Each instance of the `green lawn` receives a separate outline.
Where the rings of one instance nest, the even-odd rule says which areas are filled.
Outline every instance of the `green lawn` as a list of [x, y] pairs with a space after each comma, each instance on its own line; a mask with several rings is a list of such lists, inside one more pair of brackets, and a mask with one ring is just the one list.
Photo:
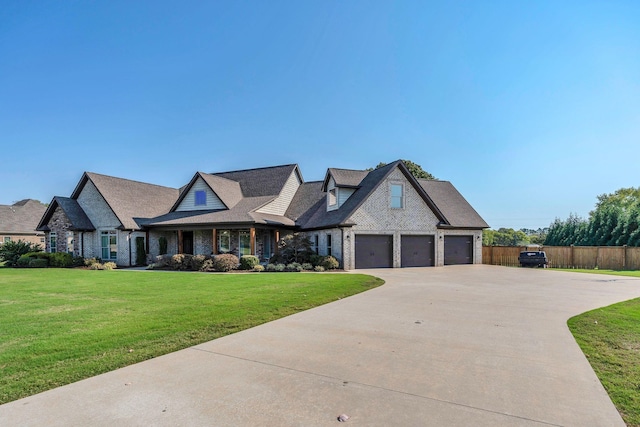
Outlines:
[[226, 335], [373, 288], [384, 283], [381, 279], [363, 275], [332, 273], [324, 274], [306, 273], [215, 274], [142, 271], [99, 271], [56, 269], [13, 269], [1, 268], [0, 273], [0, 404]]
[[[570, 319], [568, 324], [571, 331], [612, 400], [628, 426], [640, 427], [640, 299], [635, 299], [585, 313]], [[584, 270], [590, 273], [611, 274], [640, 277], [640, 271], [618, 271]]]
[[562, 271], [575, 272], [595, 274], [602, 274], [623, 276], [636, 277], [640, 277], [640, 270], [610, 270], [588, 269], [554, 269], [554, 271]]

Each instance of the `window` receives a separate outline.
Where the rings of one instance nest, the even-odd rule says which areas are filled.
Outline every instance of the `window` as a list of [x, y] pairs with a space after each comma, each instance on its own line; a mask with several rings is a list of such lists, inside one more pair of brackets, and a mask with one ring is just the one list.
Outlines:
[[251, 243], [250, 232], [246, 230], [239, 231], [239, 257], [246, 255], [251, 255]]
[[49, 247], [50, 245], [49, 251], [50, 253], [54, 253], [57, 252], [57, 236], [56, 232], [51, 232], [49, 236]]
[[229, 253], [230, 251], [230, 231], [228, 230], [222, 230], [218, 232], [218, 253], [223, 254]]
[[11, 237], [9, 236], [5, 236], [4, 239], [4, 243], [10, 242], [11, 241]]
[[330, 189], [328, 194], [329, 198], [329, 206], [334, 206], [337, 204], [337, 200], [336, 189], [334, 188], [335, 189]]
[[327, 233], [326, 240], [327, 256], [332, 256], [332, 235]]
[[195, 205], [197, 206], [201, 206], [206, 205], [206, 191], [202, 190], [196, 190], [195, 193]]
[[312, 245], [312, 251], [316, 254], [320, 253], [319, 252], [319, 234], [318, 236], [317, 234], [313, 236]]
[[390, 189], [391, 196], [391, 200], [390, 207], [396, 209], [400, 209], [404, 207], [403, 198], [403, 184], [391, 184]]
[[117, 260], [117, 235], [115, 231], [102, 231], [101, 234], [101, 245], [102, 251], [101, 256], [102, 260]]
[[73, 254], [74, 250], [74, 236], [72, 231], [68, 231], [67, 234], [67, 252], [71, 254]]

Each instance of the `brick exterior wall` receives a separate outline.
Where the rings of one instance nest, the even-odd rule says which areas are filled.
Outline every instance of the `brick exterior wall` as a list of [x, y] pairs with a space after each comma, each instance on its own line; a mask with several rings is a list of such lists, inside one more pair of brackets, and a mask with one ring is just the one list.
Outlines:
[[[389, 175], [352, 216], [350, 220], [357, 224], [351, 228], [344, 228], [344, 248], [342, 264], [345, 270], [355, 269], [355, 234], [380, 234], [393, 235], [393, 267], [401, 267], [401, 235], [435, 235], [435, 266], [444, 266], [444, 235], [473, 235], [475, 244], [474, 249], [474, 263], [482, 263], [482, 230], [446, 230], [436, 228], [439, 220], [398, 168]], [[390, 184], [402, 184], [404, 193], [404, 207], [400, 209], [391, 209], [390, 204]]]

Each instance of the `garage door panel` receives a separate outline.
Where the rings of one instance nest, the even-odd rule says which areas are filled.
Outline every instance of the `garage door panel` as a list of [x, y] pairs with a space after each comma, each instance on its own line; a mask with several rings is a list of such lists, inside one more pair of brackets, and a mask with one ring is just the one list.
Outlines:
[[401, 267], [418, 267], [435, 266], [434, 245], [435, 236], [431, 235], [401, 235]]
[[444, 264], [448, 265], [469, 264], [473, 264], [473, 236], [445, 236], [444, 243]]
[[389, 235], [355, 235], [355, 269], [370, 268], [391, 268], [393, 265], [393, 236]]

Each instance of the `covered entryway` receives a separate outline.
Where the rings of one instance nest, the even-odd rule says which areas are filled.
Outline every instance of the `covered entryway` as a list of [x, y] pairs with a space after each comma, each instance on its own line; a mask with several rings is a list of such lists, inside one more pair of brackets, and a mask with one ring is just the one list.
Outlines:
[[357, 234], [355, 237], [355, 269], [372, 268], [389, 268], [393, 267], [393, 235], [363, 235]]
[[473, 264], [473, 236], [444, 236], [444, 265]]
[[434, 249], [434, 241], [435, 239], [433, 235], [401, 235], [401, 267], [421, 267], [434, 266], [435, 264]]

